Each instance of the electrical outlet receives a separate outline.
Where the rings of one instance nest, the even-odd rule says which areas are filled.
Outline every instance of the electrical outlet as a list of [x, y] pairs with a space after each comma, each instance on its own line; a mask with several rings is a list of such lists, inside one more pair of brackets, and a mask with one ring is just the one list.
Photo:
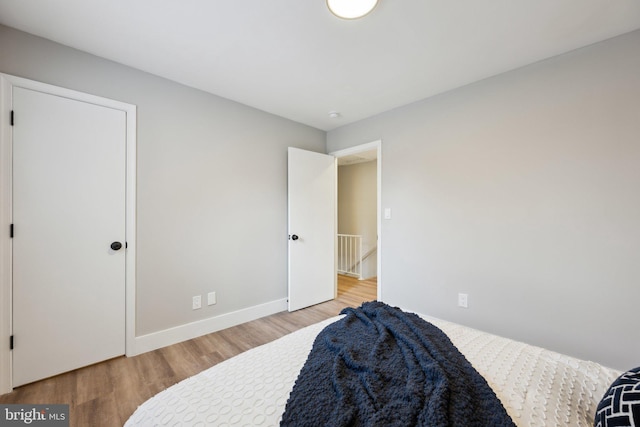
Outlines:
[[458, 296], [458, 306], [464, 308], [468, 308], [468, 294], [464, 293], [459, 293]]
[[209, 292], [207, 296], [207, 303], [209, 306], [217, 303], [216, 298], [216, 293], [214, 292]]
[[202, 303], [201, 296], [199, 295], [195, 296], [193, 296], [192, 301], [192, 309], [194, 310], [199, 309], [202, 307]]

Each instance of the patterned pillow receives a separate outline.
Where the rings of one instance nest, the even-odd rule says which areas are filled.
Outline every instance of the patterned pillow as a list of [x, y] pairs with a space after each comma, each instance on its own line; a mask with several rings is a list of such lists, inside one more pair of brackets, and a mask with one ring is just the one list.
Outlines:
[[631, 426], [640, 426], [640, 366], [623, 374], [617, 379], [616, 379], [604, 396], [598, 406], [596, 413], [594, 427]]

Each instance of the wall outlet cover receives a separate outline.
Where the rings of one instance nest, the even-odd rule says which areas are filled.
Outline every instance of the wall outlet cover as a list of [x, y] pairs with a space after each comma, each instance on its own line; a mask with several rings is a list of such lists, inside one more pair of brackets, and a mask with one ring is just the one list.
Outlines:
[[207, 303], [209, 306], [217, 303], [216, 297], [216, 293], [214, 292], [209, 292], [207, 296]]
[[192, 300], [192, 309], [194, 310], [199, 309], [202, 307], [202, 303], [201, 296], [199, 295], [195, 296], [194, 296]]

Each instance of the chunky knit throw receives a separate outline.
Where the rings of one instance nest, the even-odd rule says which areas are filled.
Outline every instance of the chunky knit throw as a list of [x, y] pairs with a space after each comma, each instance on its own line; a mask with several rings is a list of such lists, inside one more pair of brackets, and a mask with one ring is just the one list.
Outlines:
[[280, 426], [385, 426], [432, 426], [497, 427], [514, 425], [498, 398], [481, 375], [477, 372], [441, 330], [414, 314], [407, 313], [380, 302], [369, 302], [356, 309], [348, 308], [341, 312], [347, 316], [328, 326], [319, 334], [292, 390]]

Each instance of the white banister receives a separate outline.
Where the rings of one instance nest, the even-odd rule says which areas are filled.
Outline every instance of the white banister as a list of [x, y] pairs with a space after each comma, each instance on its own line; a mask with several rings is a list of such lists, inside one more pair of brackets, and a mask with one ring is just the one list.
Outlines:
[[338, 256], [337, 269], [338, 273], [358, 277], [358, 279], [362, 279], [362, 235], [356, 235], [338, 234]]

